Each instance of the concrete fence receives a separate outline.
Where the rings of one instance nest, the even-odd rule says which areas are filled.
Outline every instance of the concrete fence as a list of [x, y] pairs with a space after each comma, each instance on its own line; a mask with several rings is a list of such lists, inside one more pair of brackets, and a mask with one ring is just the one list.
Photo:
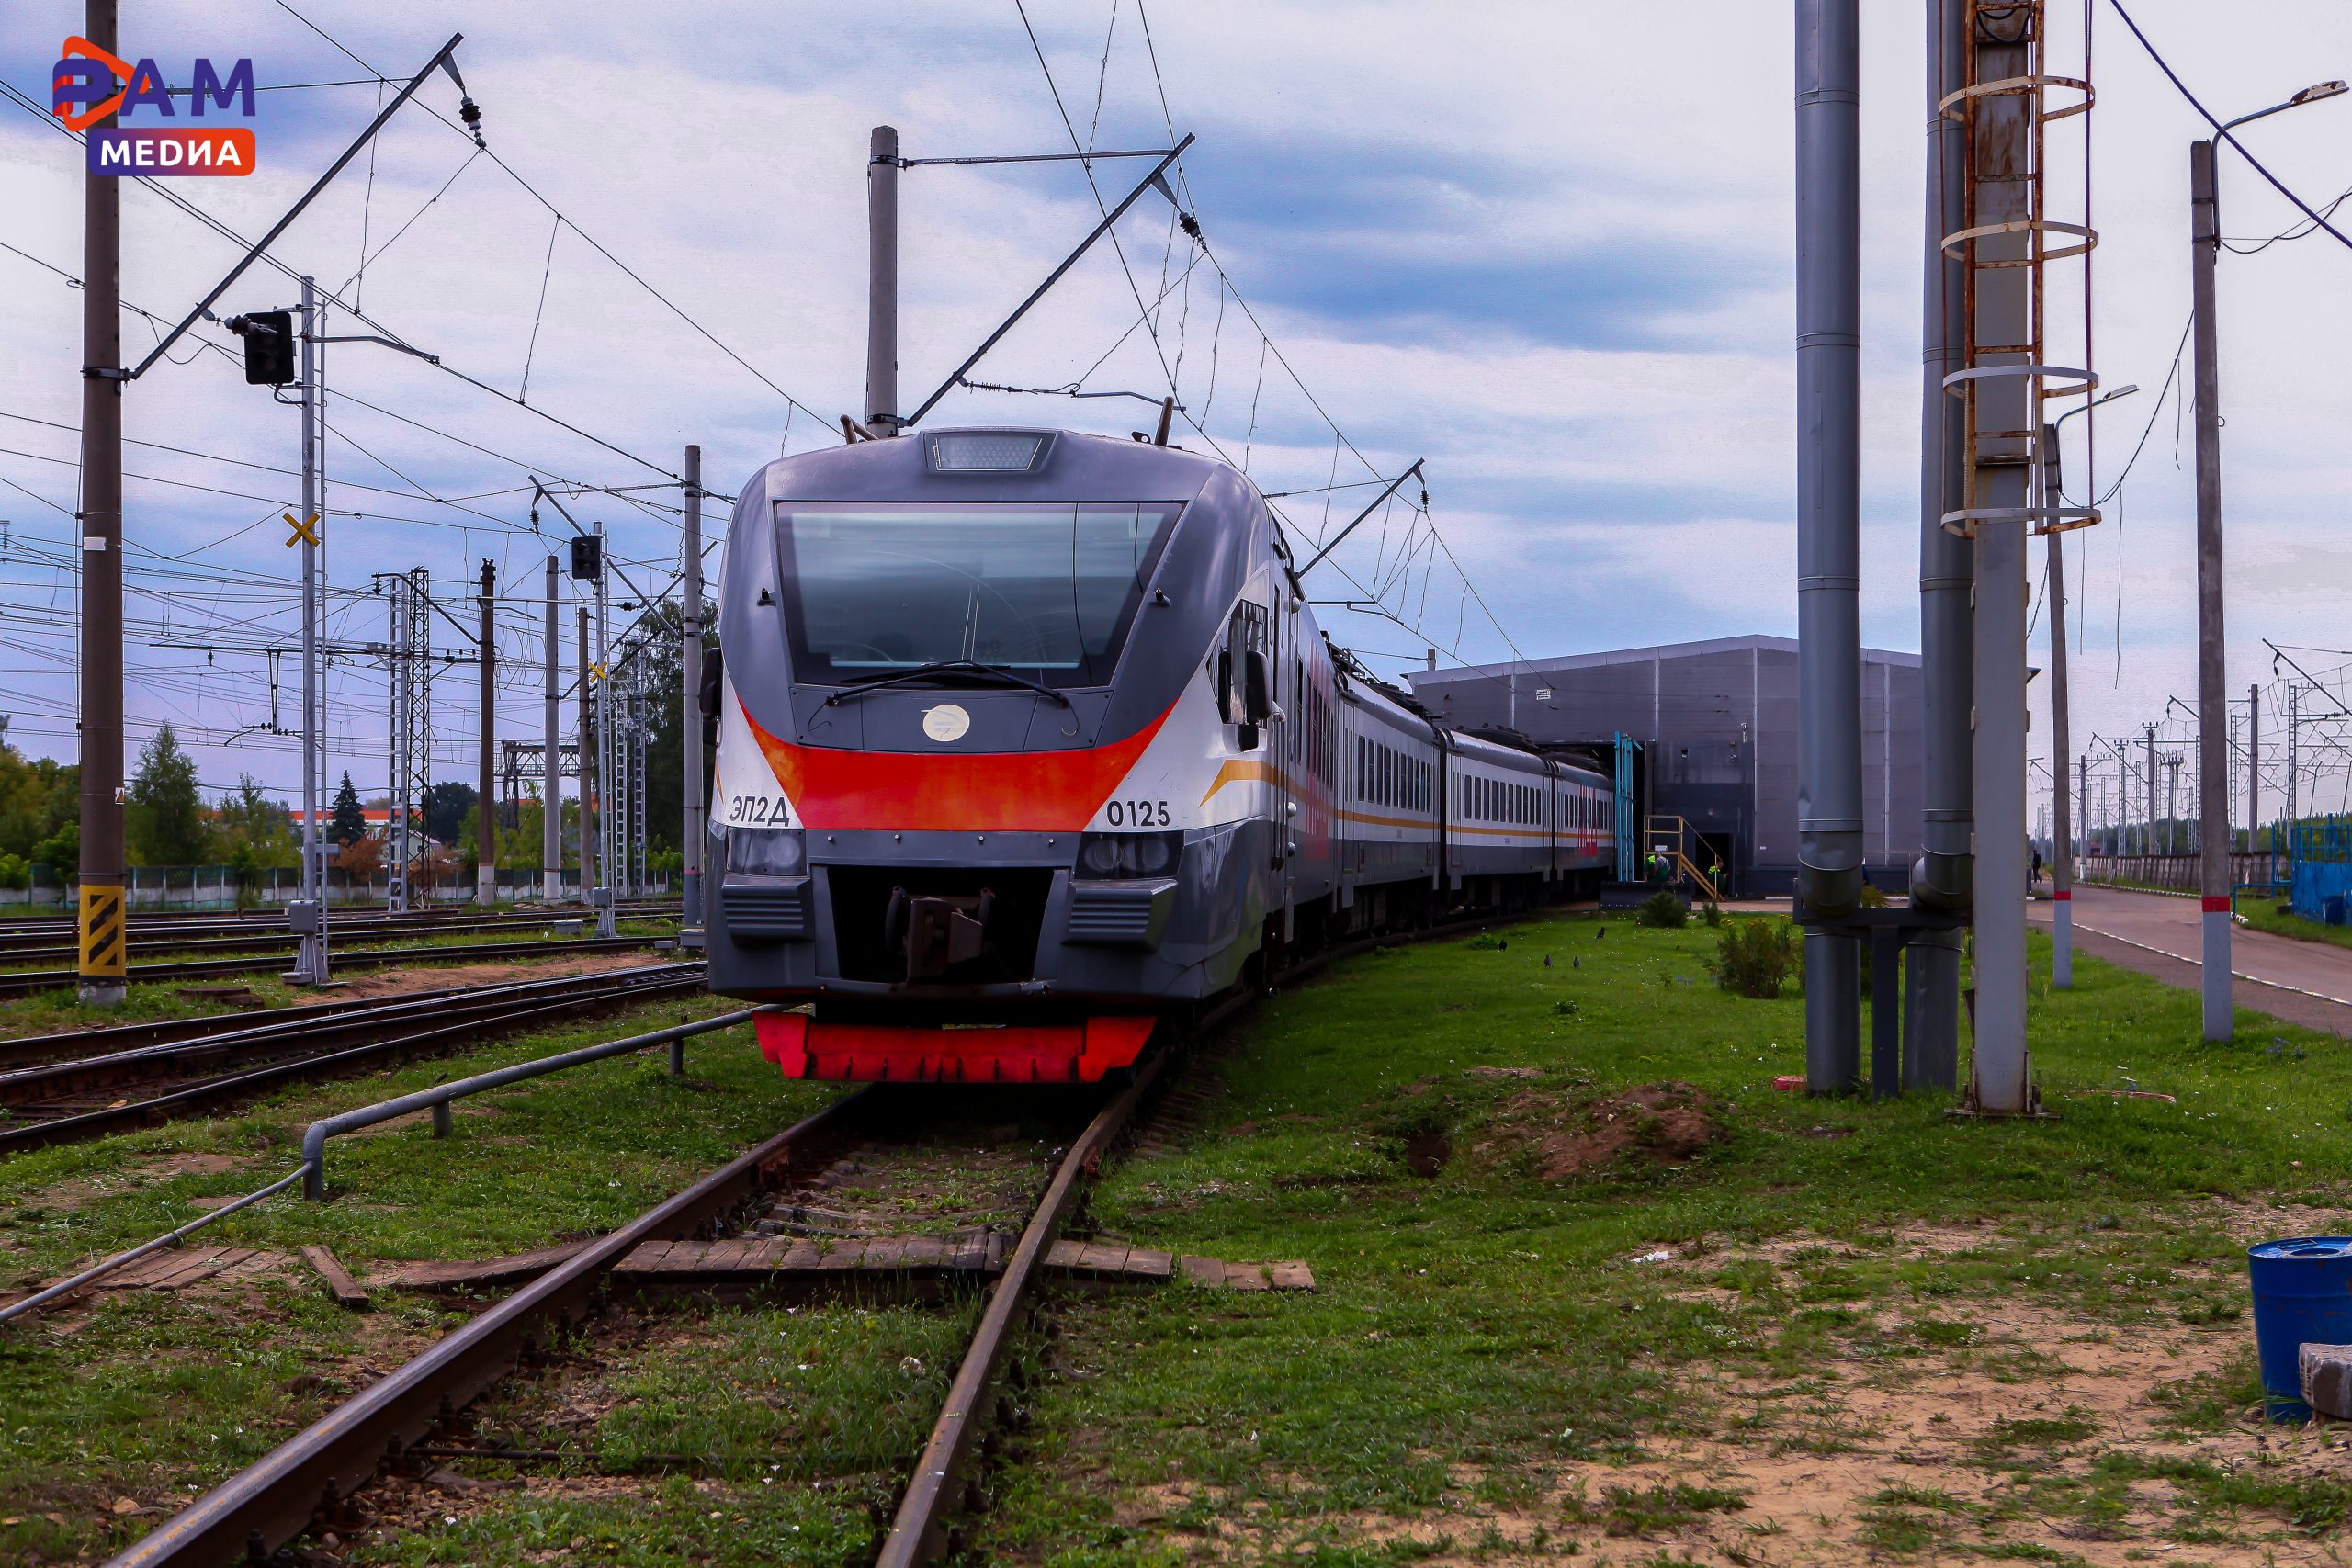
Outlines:
[[[2167, 855], [2084, 856], [2078, 862], [2077, 880], [2084, 883], [2142, 886], [2191, 893], [2199, 891], [2201, 857], [2194, 854]], [[2266, 853], [2234, 853], [2230, 857], [2232, 886], [2269, 883], [2285, 874], [2284, 862]]]

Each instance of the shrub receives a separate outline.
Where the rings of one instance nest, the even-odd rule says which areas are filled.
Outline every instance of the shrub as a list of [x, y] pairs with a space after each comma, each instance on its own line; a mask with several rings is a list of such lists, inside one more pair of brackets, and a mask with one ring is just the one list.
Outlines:
[[1635, 916], [1636, 923], [1642, 926], [1663, 929], [1680, 929], [1688, 923], [1689, 914], [1681, 900], [1671, 892], [1661, 890], [1651, 895], [1639, 906]]
[[1711, 899], [1704, 904], [1702, 911], [1703, 923], [1710, 928], [1719, 928], [1723, 923], [1724, 917], [1718, 904]]
[[31, 864], [20, 857], [11, 853], [0, 853], [0, 889], [22, 891], [31, 886]]
[[1885, 892], [1875, 885], [1865, 882], [1860, 897], [1860, 905], [1865, 908], [1883, 908], [1888, 906], [1889, 898]]
[[1756, 1000], [1779, 998], [1785, 979], [1798, 963], [1801, 948], [1797, 928], [1784, 918], [1730, 920], [1723, 929], [1713, 969], [1719, 987]]

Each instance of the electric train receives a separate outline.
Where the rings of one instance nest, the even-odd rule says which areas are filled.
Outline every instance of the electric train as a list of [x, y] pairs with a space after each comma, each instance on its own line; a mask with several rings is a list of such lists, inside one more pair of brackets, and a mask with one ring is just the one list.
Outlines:
[[705, 941], [714, 991], [812, 1007], [760, 1017], [761, 1049], [789, 1077], [1001, 1083], [1094, 1081], [1134, 1064], [1159, 1020], [1233, 989], [1289, 953], [1357, 932], [1419, 924], [1452, 908], [1514, 906], [1587, 891], [1615, 865], [1614, 797], [1603, 774], [1441, 723], [1365, 672], [1319, 632], [1263, 497], [1229, 464], [1175, 447], [1053, 429], [983, 428], [866, 441], [775, 460], [745, 487], [733, 514], [718, 595], [723, 649], [706, 672], [702, 706], [718, 732], [707, 852]]

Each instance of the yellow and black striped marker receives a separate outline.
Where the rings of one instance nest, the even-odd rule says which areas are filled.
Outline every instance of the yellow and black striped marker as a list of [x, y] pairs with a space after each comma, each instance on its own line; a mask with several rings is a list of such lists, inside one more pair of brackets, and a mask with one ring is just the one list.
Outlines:
[[127, 975], [127, 944], [124, 929], [123, 889], [119, 886], [84, 884], [79, 889], [79, 975], [90, 978], [121, 979]]

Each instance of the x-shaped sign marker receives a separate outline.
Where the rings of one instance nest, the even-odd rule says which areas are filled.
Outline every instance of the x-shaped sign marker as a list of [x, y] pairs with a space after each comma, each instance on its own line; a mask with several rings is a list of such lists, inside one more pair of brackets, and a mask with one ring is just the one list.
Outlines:
[[320, 517], [313, 513], [307, 522], [298, 521], [292, 513], [286, 513], [283, 517], [293, 532], [286, 543], [286, 547], [292, 548], [298, 544], [306, 542], [313, 546], [319, 546], [322, 542], [315, 529]]

